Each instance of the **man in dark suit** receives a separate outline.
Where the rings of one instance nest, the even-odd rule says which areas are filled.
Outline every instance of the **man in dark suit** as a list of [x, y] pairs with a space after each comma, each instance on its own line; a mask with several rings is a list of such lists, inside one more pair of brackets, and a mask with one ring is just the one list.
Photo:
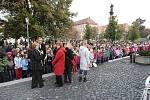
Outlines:
[[39, 44], [39, 50], [42, 55], [42, 65], [44, 68], [43, 73], [46, 73], [46, 69], [45, 65], [44, 60], [46, 56], [46, 47], [44, 43], [43, 42], [43, 38], [42, 37], [38, 37], [37, 40], [37, 41]]

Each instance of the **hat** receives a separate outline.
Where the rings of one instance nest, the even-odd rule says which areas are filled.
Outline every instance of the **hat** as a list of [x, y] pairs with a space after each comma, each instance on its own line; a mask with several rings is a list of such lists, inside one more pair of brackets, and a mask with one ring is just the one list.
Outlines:
[[6, 55], [8, 58], [12, 57], [12, 52], [7, 52]]

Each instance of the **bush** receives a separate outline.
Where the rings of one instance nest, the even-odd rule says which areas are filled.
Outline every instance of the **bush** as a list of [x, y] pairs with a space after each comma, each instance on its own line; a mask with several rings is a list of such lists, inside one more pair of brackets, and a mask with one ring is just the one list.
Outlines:
[[140, 54], [138, 55], [143, 56], [150, 56], [150, 51], [142, 51], [138, 53]]
[[4, 71], [4, 70], [7, 66], [9, 63], [9, 61], [5, 58], [0, 58], [0, 72]]

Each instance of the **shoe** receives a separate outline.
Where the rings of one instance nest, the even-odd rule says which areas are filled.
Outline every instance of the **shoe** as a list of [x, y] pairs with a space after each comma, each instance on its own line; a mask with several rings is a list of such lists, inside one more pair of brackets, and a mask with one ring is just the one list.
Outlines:
[[79, 77], [79, 82], [83, 81], [82, 80], [82, 77]]
[[53, 84], [57, 85], [59, 83], [56, 82]]
[[33, 89], [37, 87], [38, 86], [31, 86], [31, 89]]
[[86, 82], [87, 81], [86, 77], [84, 77], [83, 82]]
[[64, 83], [68, 83], [68, 81], [64, 81]]
[[46, 82], [44, 81], [46, 80], [42, 79], [43, 82]]
[[45, 85], [41, 85], [41, 86], [38, 87], [40, 88], [45, 87], [43, 86]]

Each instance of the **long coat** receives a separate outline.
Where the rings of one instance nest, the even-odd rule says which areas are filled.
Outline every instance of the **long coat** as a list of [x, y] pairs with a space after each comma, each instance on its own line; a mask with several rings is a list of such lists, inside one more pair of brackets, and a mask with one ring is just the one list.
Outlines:
[[33, 49], [31, 52], [30, 59], [30, 69], [33, 70], [43, 70], [42, 63], [41, 64], [42, 56], [41, 57], [40, 53], [37, 49]]
[[80, 70], [89, 70], [89, 69], [90, 65], [89, 67], [90, 63], [90, 52], [87, 47], [81, 46], [79, 51], [80, 63]]
[[53, 61], [52, 62], [52, 63], [54, 67], [54, 71], [55, 75], [63, 75], [64, 73], [65, 59], [65, 50], [62, 46], [61, 48], [59, 48]]
[[67, 47], [66, 49], [65, 58], [65, 73], [71, 73], [72, 71], [72, 65], [73, 67], [72, 61], [74, 57], [73, 51]]

